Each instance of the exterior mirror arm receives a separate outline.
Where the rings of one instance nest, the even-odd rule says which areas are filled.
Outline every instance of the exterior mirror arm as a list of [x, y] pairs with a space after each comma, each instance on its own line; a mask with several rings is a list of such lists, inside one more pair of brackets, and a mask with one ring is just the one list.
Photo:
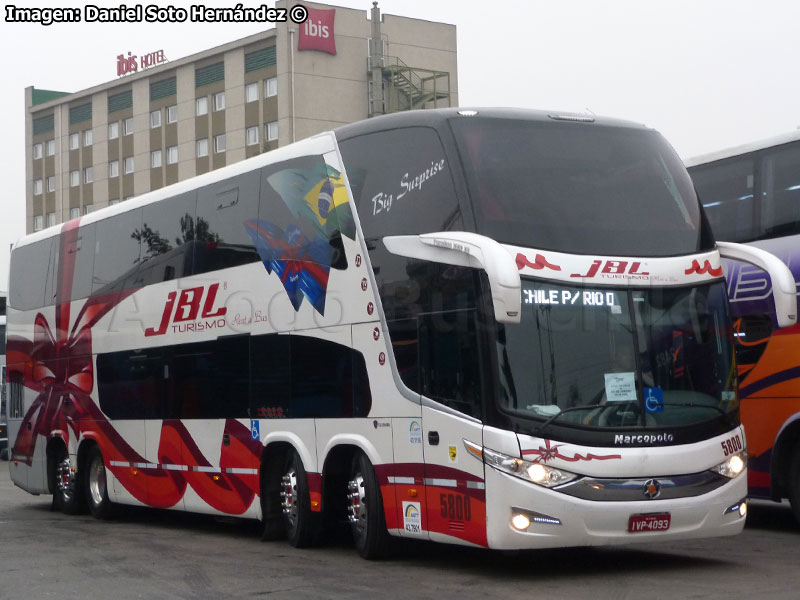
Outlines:
[[771, 253], [761, 249], [741, 244], [728, 242], [716, 242], [721, 257], [747, 262], [761, 268], [769, 274], [772, 284], [772, 293], [775, 305], [777, 320], [780, 328], [789, 327], [797, 323], [797, 291], [794, 277], [791, 271], [781, 260]]
[[466, 232], [438, 232], [429, 234], [384, 237], [383, 242], [390, 253], [397, 255], [439, 263], [479, 268], [485, 271], [489, 279], [495, 318], [500, 323], [519, 323], [521, 314], [521, 283], [518, 269], [515, 260], [507, 250], [495, 240], [478, 234]]

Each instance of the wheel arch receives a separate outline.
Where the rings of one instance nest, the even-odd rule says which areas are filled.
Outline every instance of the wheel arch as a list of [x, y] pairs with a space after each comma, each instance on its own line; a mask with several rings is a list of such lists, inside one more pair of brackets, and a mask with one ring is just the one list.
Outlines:
[[777, 435], [773, 448], [770, 467], [771, 475], [771, 492], [774, 499], [780, 500], [788, 495], [790, 469], [794, 453], [800, 450], [800, 411], [785, 421]]

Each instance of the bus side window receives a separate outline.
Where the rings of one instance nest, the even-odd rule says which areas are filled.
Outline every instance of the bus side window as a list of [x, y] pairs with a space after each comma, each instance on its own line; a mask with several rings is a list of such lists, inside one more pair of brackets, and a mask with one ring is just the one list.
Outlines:
[[197, 214], [194, 226], [194, 238], [205, 243], [204, 261], [196, 260], [193, 269], [194, 274], [233, 267], [259, 261], [259, 257], [252, 240], [245, 226], [248, 221], [257, 218], [259, 211], [259, 171], [255, 171], [198, 189], [197, 198]]
[[769, 315], [761, 314], [749, 314], [734, 319], [733, 323], [734, 345], [739, 374], [742, 375], [754, 367], [765, 350], [772, 333], [772, 319]]
[[83, 225], [76, 231], [76, 236], [66, 243], [66, 256], [61, 258], [66, 264], [74, 260], [75, 267], [72, 281], [71, 300], [85, 299], [91, 295], [95, 254], [95, 240], [96, 224]]
[[125, 290], [127, 282], [134, 283], [129, 276], [139, 268], [141, 243], [137, 232], [141, 230], [142, 224], [142, 210], [138, 209], [116, 215], [98, 222], [96, 226], [95, 254], [93, 269], [93, 284], [92, 291], [93, 295], [100, 295]]
[[761, 227], [760, 237], [771, 237], [797, 234], [800, 230], [800, 148], [792, 146], [775, 149], [764, 157], [762, 165]]
[[192, 275], [193, 250], [195, 245], [196, 192], [192, 191], [172, 198], [143, 207], [142, 227], [135, 234], [142, 244], [140, 268], [132, 274], [133, 282], [126, 282], [126, 287], [135, 287], [148, 285]]
[[736, 242], [752, 240], [756, 234], [754, 230], [755, 216], [755, 200], [754, 196], [755, 166], [752, 157], [709, 167], [699, 167], [690, 171], [699, 199], [710, 222], [716, 239], [724, 241]]
[[40, 273], [33, 265], [52, 265], [52, 253], [51, 249], [54, 240], [58, 241], [58, 236], [21, 247], [14, 250], [9, 279], [11, 283], [10, 287], [9, 304], [11, 308], [18, 310], [29, 310], [39, 308], [46, 304], [52, 304], [51, 299], [45, 299], [45, 288], [50, 279], [41, 277]]

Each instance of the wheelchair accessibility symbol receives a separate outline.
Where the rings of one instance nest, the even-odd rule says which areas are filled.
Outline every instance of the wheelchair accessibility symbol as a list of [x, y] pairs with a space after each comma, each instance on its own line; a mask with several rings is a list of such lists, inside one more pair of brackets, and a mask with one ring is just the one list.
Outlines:
[[258, 420], [251, 420], [251, 440], [260, 441], [260, 425]]
[[648, 387], [644, 387], [645, 405], [646, 413], [659, 413], [664, 411], [663, 396], [663, 390], [659, 387], [654, 388]]

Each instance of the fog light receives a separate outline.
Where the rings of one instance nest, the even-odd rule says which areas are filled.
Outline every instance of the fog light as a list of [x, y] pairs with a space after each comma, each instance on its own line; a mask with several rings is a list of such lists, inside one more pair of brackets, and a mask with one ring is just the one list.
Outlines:
[[739, 507], [739, 514], [742, 518], [746, 517], [747, 511], [747, 504], [746, 502], [742, 502]]
[[530, 520], [527, 515], [521, 514], [516, 514], [511, 518], [511, 523], [514, 528], [520, 531], [526, 531], [530, 525]]

